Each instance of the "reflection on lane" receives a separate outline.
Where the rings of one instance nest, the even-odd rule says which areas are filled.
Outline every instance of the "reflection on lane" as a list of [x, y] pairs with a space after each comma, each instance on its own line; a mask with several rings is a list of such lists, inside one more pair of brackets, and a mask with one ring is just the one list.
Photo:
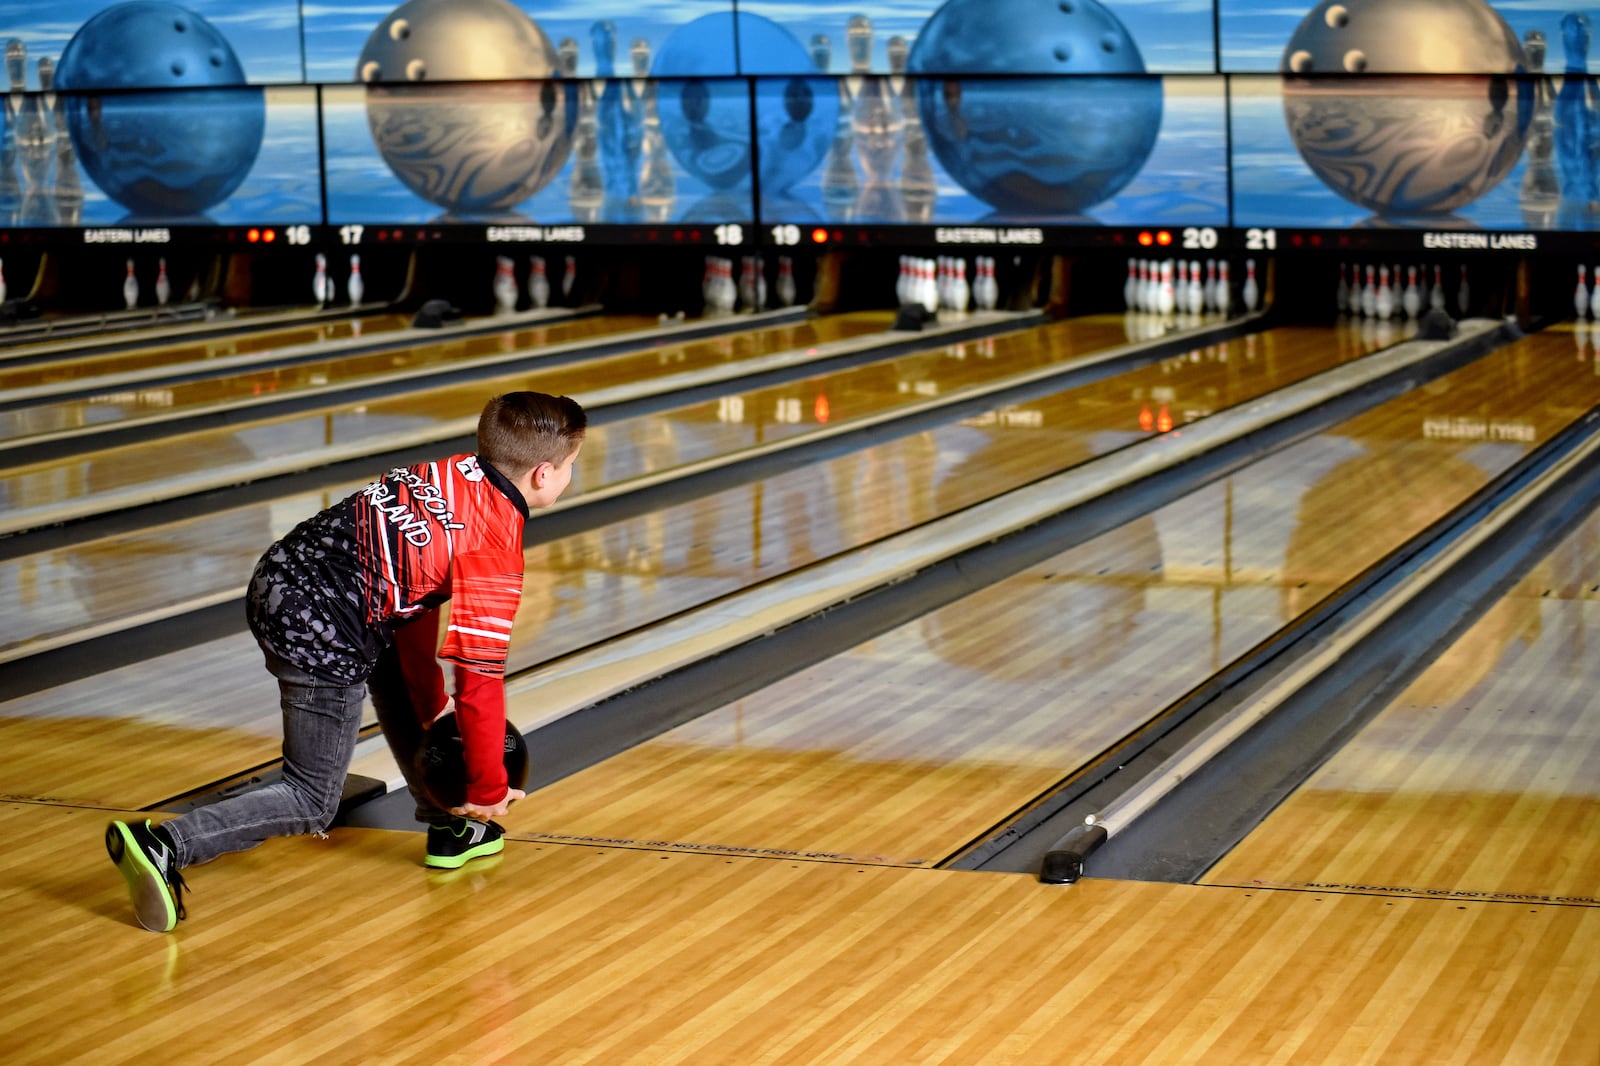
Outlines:
[[82, 399], [51, 401], [0, 414], [0, 439], [9, 439], [94, 425], [105, 425], [152, 414], [173, 412], [266, 395], [278, 395], [334, 383], [358, 383], [363, 379], [396, 372], [580, 341], [651, 328], [656, 320], [642, 316], [602, 316], [513, 329], [494, 334], [455, 338], [447, 336], [401, 349], [354, 355], [329, 354], [326, 359], [280, 367], [267, 365], [195, 381], [144, 387], [129, 385]]
[[[562, 506], [569, 506], [586, 492], [759, 445], [784, 440], [912, 404], [990, 380], [1066, 360], [1125, 340], [1120, 322], [1110, 316], [1057, 323], [1023, 341], [1015, 338], [956, 344], [778, 386], [735, 393], [675, 410], [593, 425]], [[296, 522], [365, 484], [364, 480], [138, 532], [0, 563], [0, 586], [10, 571], [27, 571], [26, 587], [36, 591], [28, 610], [0, 615], [0, 648], [7, 648], [239, 588], [261, 550]], [[814, 334], [808, 331], [782, 338], [787, 342]], [[675, 350], [671, 367], [687, 355]]]
[[1207, 883], [1355, 886], [1399, 892], [1598, 903], [1594, 873], [1600, 866], [1600, 744], [1592, 694], [1600, 684], [1600, 511], [1595, 511], [1454, 642], [1412, 683], [1206, 875]]
[[[1445, 511], [1600, 400], [1600, 377], [1571, 359], [1567, 338], [1538, 335], [1268, 458], [1170, 505], [541, 791], [539, 805], [510, 815], [515, 829], [528, 833], [716, 843], [721, 846], [813, 850], [873, 861], [926, 865], [951, 854], [1128, 733]], [[558, 643], [592, 606], [600, 576], [552, 567], [568, 583], [530, 601], [550, 639]], [[812, 494], [796, 485], [796, 512], [866, 507], [847, 476]], [[915, 511], [908, 477], [870, 488]], [[969, 480], [954, 462], [932, 492], [955, 491]], [[649, 586], [687, 578], [637, 577], [639, 601], [661, 595]], [[801, 523], [790, 540], [817, 540], [822, 528]], [[662, 529], [664, 544], [697, 543]], [[783, 541], [755, 538], [760, 553]], [[1442, 434], [1441, 424], [1475, 428]]]
[[345, 402], [317, 411], [246, 423], [242, 426], [201, 431], [14, 468], [0, 483], [12, 506], [20, 510], [126, 492], [186, 476], [224, 471], [244, 482], [255, 476], [251, 468], [263, 462], [290, 461], [314, 465], [318, 450], [370, 445], [374, 452], [390, 448], [407, 435], [439, 432], [441, 426], [469, 436], [486, 397], [502, 391], [525, 389], [581, 395], [590, 390], [737, 362], [766, 354], [878, 331], [887, 323], [883, 315], [830, 318], [677, 344], [649, 347], [636, 352], [540, 370], [524, 370], [498, 377], [415, 391], [366, 402]]
[[0, 391], [190, 363], [200, 363], [236, 355], [250, 354], [356, 337], [377, 337], [409, 327], [410, 316], [386, 314], [271, 327], [256, 331], [206, 339], [188, 340], [176, 339], [167, 344], [127, 350], [78, 355], [66, 351], [59, 357], [9, 367], [0, 362]]

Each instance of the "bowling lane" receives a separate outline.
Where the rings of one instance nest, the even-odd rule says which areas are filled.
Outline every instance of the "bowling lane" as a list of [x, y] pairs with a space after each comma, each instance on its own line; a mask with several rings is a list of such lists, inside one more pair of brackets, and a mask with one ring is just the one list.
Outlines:
[[[866, 862], [926, 867], [949, 859], [1142, 726], [1219, 669], [1300, 616], [1331, 590], [1383, 556], [1600, 401], [1600, 381], [1591, 362], [1573, 360], [1570, 337], [1541, 333], [1271, 456], [1134, 521], [539, 791], [505, 820], [519, 836], [555, 840], [666, 841], [693, 848], [790, 850]], [[897, 500], [913, 497], [921, 485], [908, 477], [873, 491]], [[537, 714], [535, 690], [512, 704], [512, 714]], [[948, 467], [935, 492], [962, 478], [959, 467]], [[848, 488], [835, 487], [836, 507], [852, 503]]]
[[1405, 690], [1201, 879], [1205, 884], [1359, 888], [1400, 894], [1547, 901], [1557, 897], [1600, 906], [1600, 721], [1593, 696], [1600, 687], [1600, 511], [1595, 512], [1546, 556]]
[[[1064, 321], [1032, 334], [950, 345], [792, 383], [728, 395], [712, 401], [593, 427], [562, 506], [569, 506], [589, 492], [765, 444], [798, 438], [1045, 366], [1059, 365], [1129, 340], [1122, 316], [1098, 316]], [[262, 549], [304, 517], [366, 484], [361, 480], [49, 551], [0, 561], [0, 590], [26, 591], [28, 610], [0, 614], [0, 661], [70, 637], [82, 638], [120, 622], [152, 617], [190, 601], [213, 602], [242, 594], [245, 579]]]
[[62, 344], [57, 355], [13, 365], [0, 361], [0, 392], [52, 383], [190, 364], [203, 364], [231, 356], [270, 352], [278, 349], [361, 338], [377, 339], [410, 327], [410, 315], [380, 314], [363, 317], [276, 325], [253, 332], [210, 338], [187, 339], [181, 336], [141, 344], [137, 333], [128, 334], [128, 342], [140, 346], [122, 350], [84, 354], [73, 350], [72, 344]]
[[[895, 440], [591, 531], [528, 547], [525, 594], [514, 629], [510, 666], [517, 671], [645, 625], [978, 502], [1163, 430], [1163, 413], [1178, 422], [1245, 401], [1361, 355], [1365, 344], [1356, 330], [1284, 329], [1237, 339], [1050, 396]], [[0, 743], [12, 755], [0, 771], [0, 793], [140, 808], [270, 761], [276, 756], [280, 727], [274, 688], [251, 639], [242, 634], [0, 704]], [[994, 346], [1039, 344], [1067, 326], [1058, 324], [995, 338]], [[86, 738], [71, 765], [61, 765], [53, 738], [65, 732]], [[227, 692], [225, 701], [196, 695]]]
[[265, 395], [277, 396], [331, 384], [350, 385], [400, 372], [412, 372], [485, 358], [637, 332], [641, 348], [650, 344], [657, 319], [648, 316], [616, 315], [573, 319], [472, 336], [444, 335], [406, 347], [359, 354], [330, 353], [326, 359], [283, 366], [265, 364], [199, 380], [142, 387], [136, 383], [121, 384], [86, 398], [44, 402], [0, 412], [0, 440], [12, 441], [69, 430], [202, 410]]
[[[317, 465], [329, 454], [341, 457], [402, 447], [409, 441], [432, 441], [448, 435], [470, 434], [486, 397], [506, 390], [529, 389], [582, 396], [594, 390], [676, 374], [721, 367], [777, 352], [796, 350], [885, 330], [892, 320], [886, 313], [872, 312], [822, 318], [676, 344], [653, 344], [643, 336], [639, 351], [540, 370], [524, 370], [498, 377], [412, 391], [367, 402], [345, 402], [309, 412], [239, 423], [12, 467], [0, 479], [0, 531], [28, 528], [35, 515], [101, 513], [193, 491], [196, 485], [210, 487], [254, 480], [265, 463], [298, 470]], [[594, 329], [619, 319], [587, 319], [570, 326]]]

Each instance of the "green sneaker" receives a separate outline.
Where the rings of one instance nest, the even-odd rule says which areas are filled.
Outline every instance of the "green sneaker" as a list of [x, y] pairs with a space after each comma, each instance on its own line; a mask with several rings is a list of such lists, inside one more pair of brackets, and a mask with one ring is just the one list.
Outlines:
[[130, 826], [120, 821], [112, 821], [107, 827], [105, 841], [108, 852], [127, 884], [137, 920], [144, 929], [160, 932], [171, 931], [186, 915], [181, 895], [187, 886], [179, 871], [173, 850], [152, 831], [148, 818], [143, 825]]
[[428, 830], [425, 863], [429, 868], [458, 869], [470, 860], [497, 854], [503, 850], [503, 828], [496, 823], [457, 817], [443, 825], [431, 825]]

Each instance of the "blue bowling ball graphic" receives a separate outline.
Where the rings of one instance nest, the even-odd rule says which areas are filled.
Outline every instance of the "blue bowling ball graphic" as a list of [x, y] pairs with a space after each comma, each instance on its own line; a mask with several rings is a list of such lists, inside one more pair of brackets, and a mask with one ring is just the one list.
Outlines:
[[[1074, 214], [1112, 197], [1140, 171], [1155, 146], [1164, 109], [1161, 78], [1147, 75], [1139, 50], [1120, 20], [1094, 0], [950, 0], [931, 17], [917, 37], [908, 60], [908, 71], [916, 76], [917, 108], [932, 148], [943, 167], [960, 185], [1004, 214], [1022, 216]], [[1075, 77], [982, 78], [1021, 72]]]
[[762, 16], [742, 12], [706, 14], [671, 33], [652, 60], [651, 76], [672, 81], [662, 84], [659, 98], [663, 135], [677, 164], [719, 192], [747, 183], [751, 170], [750, 109], [743, 85], [726, 79], [731, 42], [737, 25], [740, 73], [758, 76], [757, 137], [761, 186], [764, 192], [782, 192], [813, 171], [825, 157], [838, 115], [837, 89], [833, 80], [781, 73], [812, 68], [810, 53], [787, 29]]
[[[265, 103], [262, 89], [247, 87], [243, 68], [227, 40], [205, 19], [178, 5], [157, 0], [134, 0], [104, 9], [81, 26], [62, 52], [54, 86], [63, 93], [69, 136], [87, 174], [106, 195], [136, 215], [167, 219], [195, 217], [228, 198], [246, 178], [260, 150], [265, 128]], [[106, 89], [138, 91], [99, 94]]]

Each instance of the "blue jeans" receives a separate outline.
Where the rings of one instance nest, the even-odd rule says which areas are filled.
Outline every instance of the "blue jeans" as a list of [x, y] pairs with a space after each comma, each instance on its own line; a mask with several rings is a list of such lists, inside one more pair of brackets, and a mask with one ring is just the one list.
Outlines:
[[426, 795], [412, 779], [414, 758], [424, 736], [403, 685], [394, 648], [386, 649], [365, 683], [343, 686], [323, 682], [285, 661], [262, 644], [267, 669], [278, 679], [283, 722], [282, 777], [278, 782], [198, 809], [162, 823], [173, 840], [179, 867], [203, 863], [225, 853], [249, 849], [272, 837], [318, 832], [329, 826], [337, 813], [361, 723], [365, 695], [370, 688], [380, 725], [417, 801], [417, 819], [438, 824], [450, 817], [426, 800]]

